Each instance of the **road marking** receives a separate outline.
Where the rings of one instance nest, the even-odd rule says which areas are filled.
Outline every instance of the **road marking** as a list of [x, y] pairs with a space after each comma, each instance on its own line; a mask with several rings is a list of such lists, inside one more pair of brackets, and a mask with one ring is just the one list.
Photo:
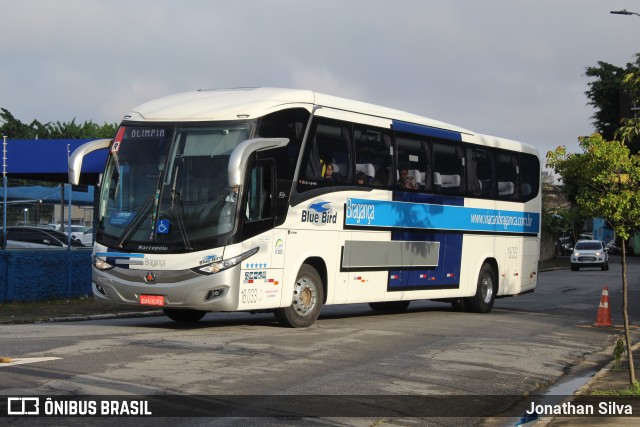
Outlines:
[[0, 363], [0, 368], [17, 365], [49, 361], [61, 359], [60, 357], [36, 357], [34, 358], [15, 358], [11, 359], [11, 362], [7, 363]]

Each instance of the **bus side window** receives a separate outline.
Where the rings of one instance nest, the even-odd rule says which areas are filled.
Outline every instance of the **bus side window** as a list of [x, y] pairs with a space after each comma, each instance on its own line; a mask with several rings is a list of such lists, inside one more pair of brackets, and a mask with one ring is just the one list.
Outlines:
[[250, 222], [255, 221], [259, 221], [271, 218], [273, 215], [273, 184], [272, 167], [269, 165], [263, 165], [257, 164], [252, 167], [249, 179], [247, 200], [246, 219]]
[[274, 158], [277, 164], [278, 179], [293, 180], [296, 165], [305, 129], [309, 119], [310, 113], [306, 110], [302, 108], [295, 108], [278, 111], [270, 114], [262, 118], [258, 127], [258, 136], [266, 138], [288, 138], [289, 142], [286, 147], [273, 150], [267, 155], [271, 158]]
[[[432, 187], [432, 175], [430, 167], [430, 156], [429, 143], [422, 137], [399, 135], [396, 135], [398, 165], [395, 177], [398, 185], [407, 188], [407, 182], [409, 187], [419, 190], [431, 191]], [[399, 184], [404, 181], [406, 184]]]
[[464, 158], [462, 152], [463, 148], [447, 141], [433, 142], [433, 184], [434, 192], [445, 194], [460, 194], [464, 189]]
[[351, 165], [351, 124], [325, 119], [318, 119], [313, 125], [306, 146], [298, 183], [298, 191], [305, 191], [322, 186], [345, 185], [353, 180]]
[[388, 172], [392, 166], [391, 135], [383, 129], [375, 128], [369, 128], [362, 126], [357, 126], [354, 131], [354, 135], [356, 156], [356, 185], [383, 187], [388, 186]]
[[521, 154], [520, 161], [520, 180], [522, 201], [526, 202], [536, 197], [538, 194], [540, 182], [540, 164], [536, 156], [528, 154]]
[[520, 168], [518, 160], [518, 156], [516, 153], [496, 152], [496, 173], [498, 188], [498, 199], [516, 201], [520, 199], [521, 188], [520, 183], [520, 178], [519, 174]]
[[467, 191], [471, 196], [482, 197], [495, 197], [494, 165], [492, 152], [486, 148], [468, 147], [467, 150], [466, 167], [467, 183]]
[[249, 238], [265, 232], [273, 228], [275, 223], [274, 207], [275, 201], [274, 195], [275, 181], [275, 163], [273, 159], [264, 159], [253, 162], [250, 168], [245, 186], [245, 190], [246, 196], [243, 196], [244, 202], [240, 209], [239, 213], [243, 228], [242, 233], [245, 238]]

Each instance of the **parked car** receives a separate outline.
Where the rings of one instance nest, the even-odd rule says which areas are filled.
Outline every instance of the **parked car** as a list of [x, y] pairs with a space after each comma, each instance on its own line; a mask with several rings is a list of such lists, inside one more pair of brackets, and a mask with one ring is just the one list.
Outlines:
[[[38, 248], [42, 249], [51, 248], [66, 248], [68, 239], [66, 235], [57, 231], [37, 227], [25, 226], [12, 226], [6, 228], [7, 238], [7, 244], [6, 248], [10, 249], [23, 248]], [[71, 240], [71, 247], [84, 247], [80, 242]], [[0, 239], [4, 239], [4, 231], [0, 229]]]
[[[615, 255], [619, 255], [622, 254], [622, 248], [621, 244], [622, 244], [621, 240], [610, 240], [606, 245], [606, 246], [609, 250], [609, 254]], [[625, 253], [627, 254], [625, 255], [633, 255], [634, 253], [633, 247], [627, 241], [626, 249]]]
[[574, 244], [573, 242], [573, 238], [569, 237], [559, 237], [556, 244], [557, 246], [558, 255], [569, 255], [572, 253]]
[[608, 250], [603, 242], [598, 240], [579, 240], [575, 246], [571, 258], [571, 270], [576, 271], [583, 267], [600, 267], [602, 271], [608, 270], [609, 266], [608, 264], [609, 258]]
[[[81, 225], [65, 225], [65, 229], [63, 233], [67, 235], [70, 228], [72, 233], [81, 233], [88, 229], [88, 227]], [[51, 223], [43, 227], [45, 227], [58, 231], [62, 232], [62, 228], [60, 224], [57, 224]]]
[[93, 243], [93, 228], [87, 228], [85, 227], [83, 231], [79, 232], [75, 231], [72, 231], [71, 236], [71, 240], [79, 241], [82, 245], [87, 246], [91, 246]]

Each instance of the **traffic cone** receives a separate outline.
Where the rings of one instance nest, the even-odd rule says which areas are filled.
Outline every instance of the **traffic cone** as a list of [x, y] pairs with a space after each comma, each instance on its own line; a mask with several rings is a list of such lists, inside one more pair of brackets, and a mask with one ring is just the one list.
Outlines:
[[597, 319], [594, 325], [598, 327], [613, 326], [612, 323], [610, 310], [609, 306], [608, 287], [605, 285], [603, 289], [598, 311], [597, 315]]

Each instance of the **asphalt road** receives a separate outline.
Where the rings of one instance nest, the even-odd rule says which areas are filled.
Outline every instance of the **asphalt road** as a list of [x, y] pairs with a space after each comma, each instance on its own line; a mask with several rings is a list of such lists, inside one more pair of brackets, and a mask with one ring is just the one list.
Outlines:
[[[203, 400], [224, 396], [248, 395], [262, 401], [274, 396], [273, 405], [314, 405], [330, 417], [340, 415], [335, 406], [335, 396], [356, 396], [347, 417], [335, 418], [156, 418], [154, 424], [189, 425], [410, 425], [420, 424], [471, 425], [484, 423], [484, 407], [492, 404], [492, 410], [507, 410], [511, 397], [544, 392], [553, 384], [589, 374], [609, 360], [609, 347], [621, 332], [613, 328], [593, 328], [603, 287], [608, 284], [613, 322], [621, 325], [621, 274], [619, 258], [613, 258], [608, 272], [588, 268], [575, 273], [566, 269], [539, 273], [539, 286], [534, 294], [498, 300], [490, 315], [453, 312], [448, 304], [424, 301], [413, 302], [405, 314], [375, 314], [365, 304], [325, 307], [319, 320], [308, 330], [281, 328], [270, 314], [210, 313], [195, 327], [182, 327], [163, 317], [133, 318], [38, 324], [0, 325], [2, 354], [34, 363], [0, 367], [0, 394], [5, 396], [110, 395], [150, 395], [193, 396]], [[413, 407], [402, 406], [400, 414], [382, 409], [385, 400], [374, 396], [426, 396], [457, 396], [442, 402], [426, 402], [466, 408], [477, 397], [482, 405], [476, 418], [456, 418], [473, 414], [451, 410], [428, 420], [411, 418], [426, 415], [419, 403], [406, 398]], [[628, 267], [632, 324], [640, 322], [640, 263], [635, 258]], [[235, 414], [241, 417], [251, 415], [246, 399], [233, 400]], [[140, 420], [103, 418], [99, 424], [140, 424]], [[373, 396], [368, 409], [358, 410], [359, 396]], [[51, 418], [29, 419], [29, 425], [51, 425]], [[64, 425], [86, 424], [86, 418], [65, 419]], [[28, 421], [18, 416], [9, 420], [19, 426]], [[486, 396], [502, 396], [492, 400]], [[52, 358], [35, 361], [31, 358]]]

